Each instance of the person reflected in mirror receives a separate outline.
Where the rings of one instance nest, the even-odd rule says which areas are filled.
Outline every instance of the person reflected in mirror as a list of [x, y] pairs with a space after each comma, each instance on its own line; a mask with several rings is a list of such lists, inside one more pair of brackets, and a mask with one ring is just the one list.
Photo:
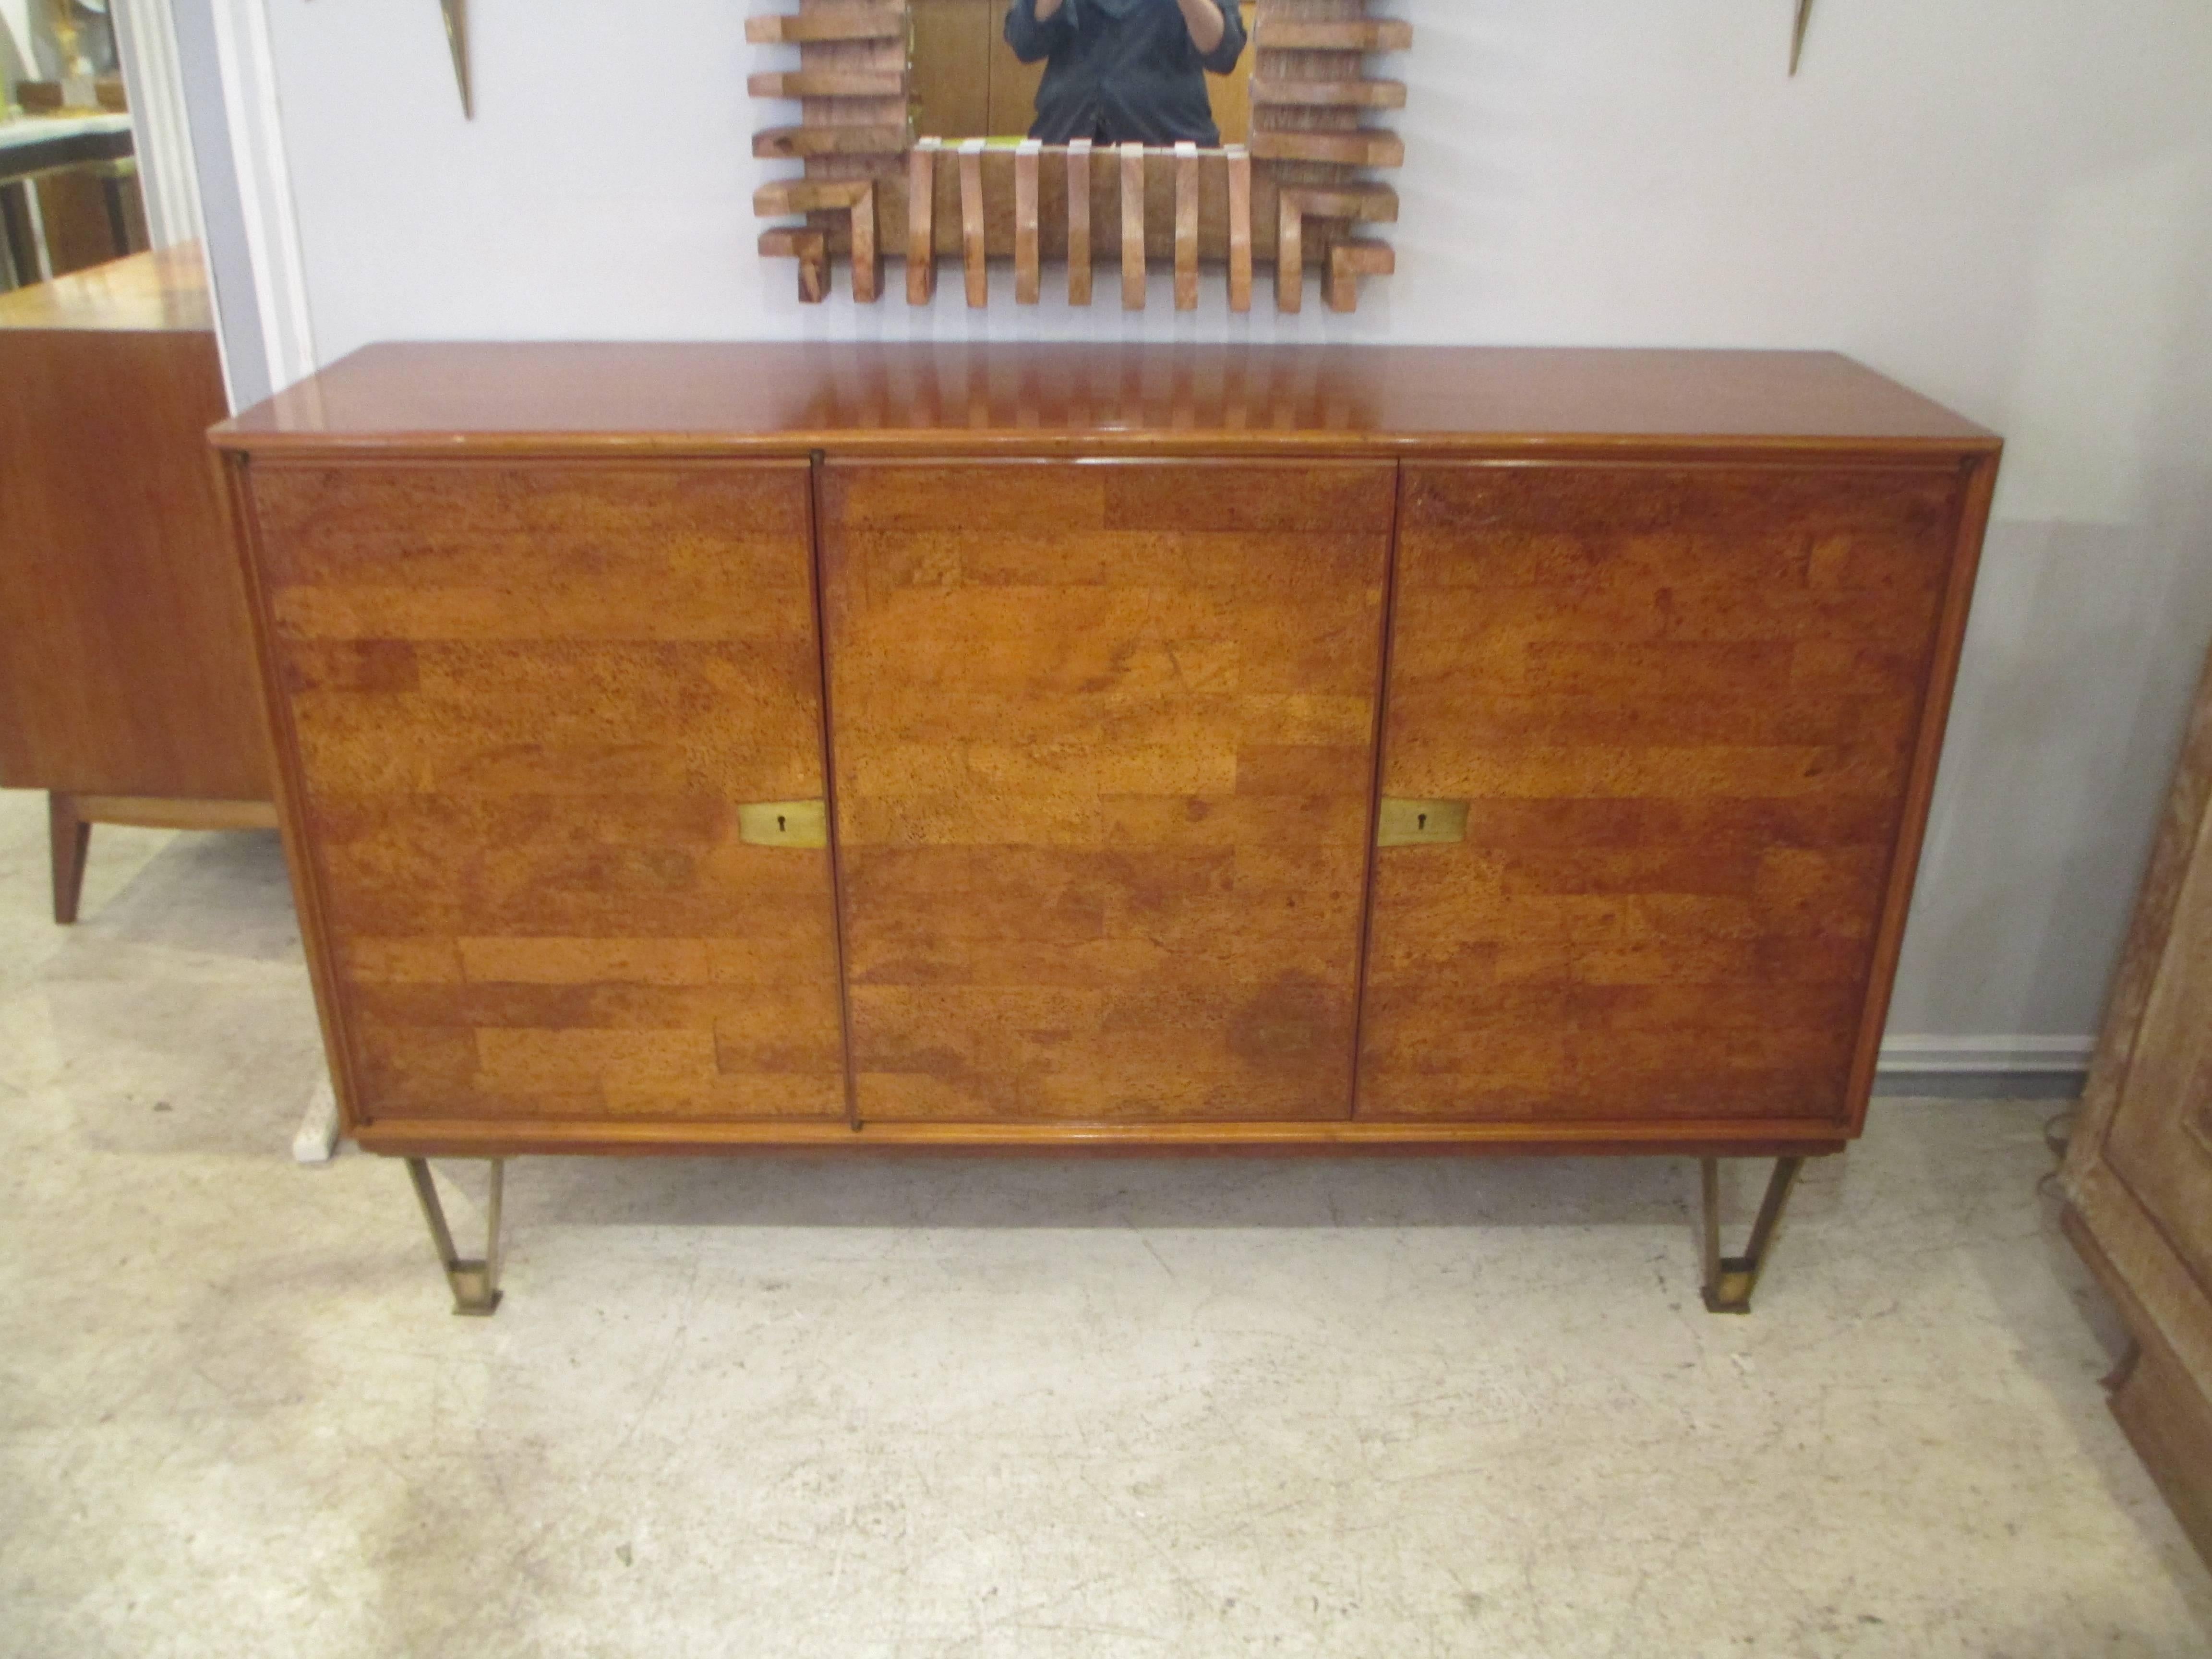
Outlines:
[[1102, 144], [1131, 143], [1164, 145], [1182, 142], [1216, 146], [1222, 139], [1211, 108], [1206, 74], [1229, 75], [1244, 50], [1247, 36], [1237, 0], [1013, 0], [1005, 24], [1006, 39], [1022, 63], [1048, 62], [1036, 96], [1036, 118], [1028, 136], [1054, 144], [1086, 137]]

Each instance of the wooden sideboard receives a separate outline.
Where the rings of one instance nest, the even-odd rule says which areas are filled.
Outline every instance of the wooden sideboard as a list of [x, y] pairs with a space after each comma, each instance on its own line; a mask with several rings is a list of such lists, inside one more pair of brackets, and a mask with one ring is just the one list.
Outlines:
[[1757, 353], [830, 345], [373, 347], [222, 428], [268, 688], [294, 871], [344, 1125], [367, 1149], [409, 1156], [847, 1146], [1433, 1149], [1800, 1157], [1839, 1151], [1863, 1123], [1997, 461], [1994, 436], [1838, 356]]
[[0, 786], [49, 792], [55, 920], [75, 920], [92, 823], [192, 829], [275, 827], [268, 750], [243, 592], [204, 434], [228, 410], [200, 249], [184, 244], [0, 295]]

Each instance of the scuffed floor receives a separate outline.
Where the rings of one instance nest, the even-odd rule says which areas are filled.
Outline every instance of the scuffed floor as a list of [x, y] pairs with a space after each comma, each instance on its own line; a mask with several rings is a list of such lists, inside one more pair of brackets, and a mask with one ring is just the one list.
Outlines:
[[[1882, 1102], [1862, 1146], [1808, 1172], [1753, 1319], [1712, 1319], [1694, 1293], [1693, 1167], [1682, 1162], [520, 1162], [510, 1170], [508, 1303], [490, 1322], [453, 1319], [401, 1169], [356, 1153], [303, 1170], [286, 1153], [319, 1058], [275, 840], [98, 830], [82, 925], [47, 923], [43, 804], [0, 793], [0, 1651], [10, 1656], [835, 1656], [836, 1659], [1126, 1656], [1940, 1656], [2046, 1659], [2212, 1653], [2212, 1588], [2103, 1407], [2115, 1331], [2056, 1229], [2039, 1105]], [[480, 1222], [481, 1165], [442, 1169], [464, 1237]], [[1731, 1188], [1740, 1227], [1759, 1176]]]

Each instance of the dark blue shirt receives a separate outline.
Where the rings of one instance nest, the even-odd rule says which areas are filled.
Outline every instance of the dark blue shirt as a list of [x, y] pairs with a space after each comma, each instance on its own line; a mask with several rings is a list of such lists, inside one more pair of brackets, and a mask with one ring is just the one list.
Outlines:
[[1212, 147], [1222, 141], [1211, 109], [1205, 74], [1228, 75], [1241, 57], [1247, 38], [1237, 0], [1216, 0], [1225, 24], [1222, 40], [1212, 53], [1200, 53], [1176, 0], [1066, 0], [1058, 13], [1041, 22], [1036, 14], [1036, 0], [1014, 0], [1006, 21], [1005, 37], [1023, 63], [1049, 60], [1036, 98], [1036, 118], [1028, 136], [1053, 144], [1079, 139], [1162, 145], [1187, 141]]

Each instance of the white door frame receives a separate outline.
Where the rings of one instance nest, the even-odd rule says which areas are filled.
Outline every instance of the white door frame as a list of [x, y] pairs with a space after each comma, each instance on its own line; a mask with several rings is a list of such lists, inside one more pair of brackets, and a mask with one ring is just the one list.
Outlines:
[[175, 33], [167, 0], [112, 0], [111, 10], [131, 117], [135, 149], [152, 246], [161, 248], [201, 239], [204, 229]]
[[250, 405], [318, 368], [300, 237], [287, 157], [266, 0], [115, 0], [134, 110], [144, 112], [134, 121], [149, 188], [149, 221], [158, 207], [163, 224], [157, 243], [198, 234], [205, 248], [232, 409]]

